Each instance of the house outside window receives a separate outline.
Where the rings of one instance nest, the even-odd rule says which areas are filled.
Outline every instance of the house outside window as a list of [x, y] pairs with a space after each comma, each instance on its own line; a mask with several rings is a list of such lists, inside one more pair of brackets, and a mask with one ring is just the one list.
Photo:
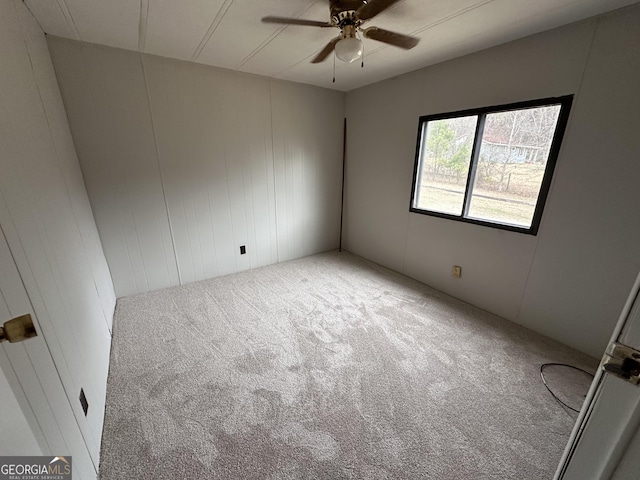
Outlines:
[[538, 230], [573, 97], [566, 96], [420, 117], [410, 209], [413, 212], [536, 235]]

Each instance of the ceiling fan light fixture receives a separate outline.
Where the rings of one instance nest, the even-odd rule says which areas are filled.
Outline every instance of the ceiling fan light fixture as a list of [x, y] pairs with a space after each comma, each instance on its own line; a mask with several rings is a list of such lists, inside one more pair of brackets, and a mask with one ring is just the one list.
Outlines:
[[330, 22], [297, 18], [270, 16], [261, 18], [264, 23], [273, 23], [285, 25], [298, 25], [325, 28], [333, 27], [340, 30], [340, 35], [334, 37], [311, 59], [311, 63], [315, 64], [325, 61], [333, 52], [335, 61], [336, 56], [345, 63], [352, 63], [359, 59], [363, 58], [364, 48], [360, 35], [378, 42], [408, 50], [416, 46], [421, 38], [375, 27], [362, 28], [362, 25], [383, 12], [401, 0], [329, 0]]
[[362, 54], [362, 44], [361, 39], [351, 36], [342, 39], [337, 42], [335, 46], [335, 53], [338, 59], [346, 63], [351, 63], [359, 59]]

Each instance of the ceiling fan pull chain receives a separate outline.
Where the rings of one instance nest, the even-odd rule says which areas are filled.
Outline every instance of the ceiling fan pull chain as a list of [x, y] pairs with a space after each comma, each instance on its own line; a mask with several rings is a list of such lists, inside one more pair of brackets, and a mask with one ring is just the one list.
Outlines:
[[365, 43], [362, 39], [362, 37], [360, 34], [360, 32], [358, 32], [358, 35], [361, 41], [362, 47], [361, 66], [361, 68], [364, 68], [364, 64], [365, 48]]

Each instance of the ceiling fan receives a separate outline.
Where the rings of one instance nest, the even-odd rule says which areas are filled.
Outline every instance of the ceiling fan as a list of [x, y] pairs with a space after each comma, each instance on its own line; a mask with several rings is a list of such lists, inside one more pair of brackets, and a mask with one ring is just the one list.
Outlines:
[[311, 63], [319, 63], [326, 59], [334, 50], [337, 57], [347, 63], [351, 63], [362, 56], [362, 40], [357, 36], [360, 32], [364, 37], [408, 50], [416, 46], [419, 42], [419, 38], [375, 27], [362, 28], [363, 24], [388, 8], [400, 0], [330, 0], [330, 22], [273, 16], [262, 17], [262, 21], [266, 23], [273, 23], [291, 25], [311, 26], [324, 28], [333, 27], [340, 29], [340, 34], [332, 40], [312, 59]]

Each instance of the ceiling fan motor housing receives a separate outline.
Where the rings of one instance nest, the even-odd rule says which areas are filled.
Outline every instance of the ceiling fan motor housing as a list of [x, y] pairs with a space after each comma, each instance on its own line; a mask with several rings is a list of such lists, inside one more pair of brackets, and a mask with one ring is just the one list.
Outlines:
[[353, 24], [357, 22], [356, 14], [356, 10], [363, 6], [366, 2], [362, 0], [330, 0], [330, 9], [331, 17], [334, 23], [339, 26], [343, 26], [343, 24]]
[[329, 22], [299, 18], [295, 18], [272, 16], [263, 17], [262, 22], [269, 23], [326, 28], [333, 27], [340, 29], [340, 35], [330, 40], [320, 52], [312, 59], [310, 63], [319, 63], [335, 52], [336, 56], [347, 63], [351, 63], [362, 55], [362, 41], [358, 33], [361, 33], [363, 37], [407, 50], [416, 46], [419, 41], [418, 37], [395, 32], [377, 27], [361, 28], [363, 24], [391, 7], [401, 0], [329, 0], [330, 18]]
[[362, 22], [357, 19], [356, 13], [353, 9], [348, 11], [344, 11], [340, 12], [337, 16], [332, 16], [332, 22], [341, 27], [348, 25], [358, 25]]

